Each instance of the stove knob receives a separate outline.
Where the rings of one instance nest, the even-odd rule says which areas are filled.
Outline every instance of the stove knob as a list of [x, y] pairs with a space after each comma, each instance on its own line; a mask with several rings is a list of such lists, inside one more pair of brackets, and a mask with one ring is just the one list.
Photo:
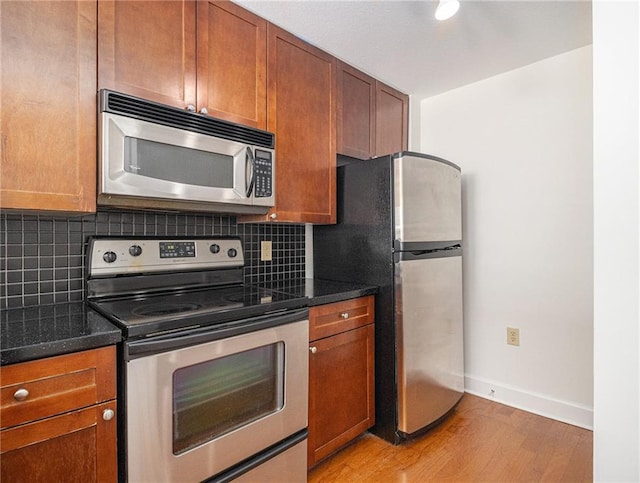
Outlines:
[[103, 260], [107, 263], [112, 263], [116, 261], [117, 257], [116, 253], [115, 253], [112, 251], [108, 251], [103, 254]]
[[129, 254], [134, 257], [140, 256], [142, 252], [142, 248], [138, 245], [133, 245], [129, 247]]
[[237, 256], [237, 250], [234, 248], [230, 248], [227, 253], [230, 258], [233, 258]]
[[217, 244], [212, 244], [210, 247], [210, 252], [214, 254], [218, 253], [220, 250], [220, 246]]

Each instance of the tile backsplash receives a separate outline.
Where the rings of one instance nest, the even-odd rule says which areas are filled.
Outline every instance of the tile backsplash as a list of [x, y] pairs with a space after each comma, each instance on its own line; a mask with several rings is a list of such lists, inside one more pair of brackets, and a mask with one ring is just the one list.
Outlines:
[[[2, 280], [0, 286], [0, 308], [19, 307], [82, 300], [84, 296], [86, 241], [90, 235], [181, 236], [209, 236], [228, 235], [239, 236], [242, 240], [245, 253], [244, 279], [246, 283], [259, 283], [272, 280], [285, 280], [305, 277], [305, 225], [263, 224], [239, 224], [234, 216], [203, 214], [182, 214], [147, 212], [105, 211], [83, 216], [43, 215], [0, 213], [0, 268]], [[263, 239], [273, 241], [272, 261], [260, 262], [260, 243]]]

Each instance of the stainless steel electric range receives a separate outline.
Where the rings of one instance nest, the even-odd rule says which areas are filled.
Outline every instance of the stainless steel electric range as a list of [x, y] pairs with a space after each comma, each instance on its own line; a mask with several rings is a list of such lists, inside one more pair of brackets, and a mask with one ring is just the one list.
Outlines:
[[90, 239], [87, 254], [87, 305], [102, 314], [122, 329], [124, 340], [120, 348], [119, 387], [119, 472], [121, 481], [285, 481], [306, 481], [307, 390], [308, 386], [308, 312], [306, 298], [243, 284], [244, 257], [241, 240], [235, 237], [199, 238], [98, 237]]

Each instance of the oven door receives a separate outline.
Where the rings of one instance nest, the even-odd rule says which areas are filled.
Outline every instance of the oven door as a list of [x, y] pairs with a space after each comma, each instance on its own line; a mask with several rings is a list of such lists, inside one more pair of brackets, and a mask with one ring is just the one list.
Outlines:
[[201, 481], [219, 473], [306, 428], [307, 424], [308, 360], [308, 320], [304, 319], [243, 334], [137, 358], [126, 362], [126, 436], [128, 480], [132, 482]]

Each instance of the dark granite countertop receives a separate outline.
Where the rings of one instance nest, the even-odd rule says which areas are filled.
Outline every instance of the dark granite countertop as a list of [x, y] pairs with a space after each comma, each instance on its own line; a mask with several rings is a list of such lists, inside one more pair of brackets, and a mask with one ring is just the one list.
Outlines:
[[360, 297], [375, 294], [379, 291], [377, 286], [367, 285], [356, 283], [307, 278], [305, 279], [294, 279], [285, 281], [271, 282], [262, 285], [270, 289], [307, 297], [309, 298], [309, 306], [313, 306], [331, 303]]
[[[118, 343], [122, 340], [121, 330], [95, 311], [86, 308], [84, 302], [67, 303], [3, 310], [0, 320], [0, 349], [1, 365], [5, 365], [85, 350]], [[377, 293], [379, 287], [361, 284], [317, 279], [294, 279], [286, 281], [265, 283], [261, 286], [299, 296], [306, 296], [309, 300], [309, 307], [356, 298]]]
[[91, 310], [87, 310], [83, 302], [65, 303], [3, 310], [0, 322], [0, 347], [1, 365], [10, 364], [115, 344], [121, 340], [121, 330], [99, 314]]

